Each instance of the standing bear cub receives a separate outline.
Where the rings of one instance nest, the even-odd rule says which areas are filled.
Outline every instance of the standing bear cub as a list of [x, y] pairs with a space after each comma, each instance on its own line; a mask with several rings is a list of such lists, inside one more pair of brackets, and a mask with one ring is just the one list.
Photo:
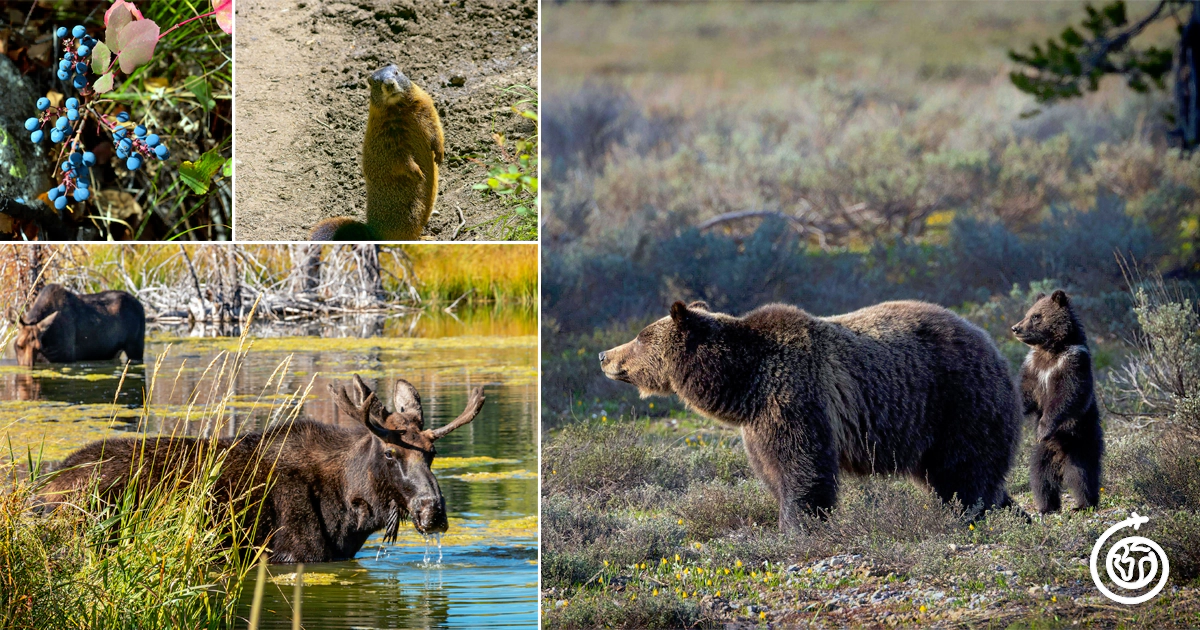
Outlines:
[[1036, 422], [1036, 442], [1031, 459], [1030, 479], [1036, 507], [1042, 513], [1058, 511], [1061, 506], [1061, 491], [1064, 485], [1070, 490], [1077, 510], [1098, 505], [1103, 438], [1094, 390], [1091, 362], [1084, 331], [1065, 292], [1057, 289], [1048, 297], [1040, 293], [1023, 320], [1011, 328], [1020, 341], [1032, 347], [1023, 364], [1020, 379], [1024, 413], [1034, 415]]
[[692, 408], [716, 420], [740, 427], [750, 464], [780, 502], [780, 528], [797, 530], [805, 513], [824, 513], [836, 504], [839, 470], [855, 474], [889, 473], [909, 475], [929, 485], [945, 502], [956, 498], [973, 510], [1011, 504], [1004, 484], [1021, 418], [1018, 394], [1003, 358], [988, 334], [942, 307], [914, 301], [887, 302], [840, 316], [817, 317], [791, 305], [766, 305], [739, 317], [710, 312], [703, 302], [673, 304], [669, 316], [646, 327], [633, 341], [599, 354], [605, 376], [638, 386], [643, 396], [676, 394]]

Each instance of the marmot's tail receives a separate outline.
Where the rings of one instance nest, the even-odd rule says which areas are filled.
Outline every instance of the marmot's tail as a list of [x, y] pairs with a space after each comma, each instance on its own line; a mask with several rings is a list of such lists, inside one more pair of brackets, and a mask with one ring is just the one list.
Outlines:
[[310, 240], [317, 241], [370, 241], [381, 240], [377, 233], [364, 223], [345, 216], [325, 219], [319, 222], [312, 230], [310, 234]]

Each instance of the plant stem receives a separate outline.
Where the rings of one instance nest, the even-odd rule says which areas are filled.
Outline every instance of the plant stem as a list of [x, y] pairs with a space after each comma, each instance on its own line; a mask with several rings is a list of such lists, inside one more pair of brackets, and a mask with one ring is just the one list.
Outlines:
[[218, 10], [213, 10], [208, 13], [196, 16], [183, 21], [175, 25], [166, 31], [160, 34], [158, 38], [159, 41], [168, 34], [172, 32], [181, 26], [201, 18], [208, 17], [216, 14]]

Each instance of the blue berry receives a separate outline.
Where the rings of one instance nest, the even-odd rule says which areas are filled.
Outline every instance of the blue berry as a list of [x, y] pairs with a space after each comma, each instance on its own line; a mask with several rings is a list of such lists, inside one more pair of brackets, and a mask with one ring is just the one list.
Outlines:
[[69, 52], [65, 52], [63, 56], [63, 59], [69, 61], [73, 61], [75, 57], [73, 53]]
[[82, 164], [83, 160], [83, 155], [77, 152], [73, 152], [69, 158], [69, 162], [74, 165], [78, 165]]
[[77, 109], [79, 105], [79, 102], [77, 98], [71, 97], [66, 100], [65, 105], [68, 109]]
[[27, 131], [33, 131], [39, 128], [40, 124], [38, 117], [29, 117], [25, 122], [25, 127]]
[[65, 81], [69, 79], [70, 75], [68, 71], [60, 69], [56, 74], [59, 80]]
[[119, 143], [119, 147], [124, 150], [128, 152], [132, 149], [132, 143], [130, 139], [124, 137]]
[[134, 131], [135, 136], [141, 138], [145, 136], [147, 132], [146, 128], [142, 125], [138, 125]]
[[40, 143], [44, 135], [42, 129], [37, 129], [32, 132], [30, 136], [31, 141], [36, 144], [36, 143]]
[[159, 143], [159, 137], [155, 134], [150, 134], [145, 137], [145, 142], [148, 147], [156, 147]]
[[122, 149], [118, 148], [115, 152], [115, 156], [119, 159], [124, 159], [128, 157], [128, 152]]
[[81, 57], [87, 56], [90, 52], [90, 47], [86, 45], [80, 45], [77, 51], [78, 56]]
[[70, 69], [72, 66], [72, 62], [68, 60], [64, 59], [59, 62], [59, 69], [64, 71]]
[[66, 27], [59, 27], [56, 31], [57, 38], [61, 39], [66, 38], [68, 32]]
[[127, 133], [127, 129], [122, 127], [114, 129], [113, 134], [114, 138], [120, 139], [125, 138]]
[[118, 121], [123, 123], [130, 121], [130, 116], [127, 111], [123, 111], [118, 113], [117, 117]]
[[70, 161], [64, 161], [61, 165], [61, 170], [65, 172], [69, 171], [72, 168], [69, 162]]
[[83, 202], [88, 198], [90, 194], [88, 189], [84, 187], [77, 187], [73, 195], [75, 201], [79, 202]]
[[155, 153], [159, 159], [166, 159], [170, 154], [168, 149], [165, 144], [159, 144], [155, 149]]
[[92, 166], [96, 164], [96, 158], [93, 152], [84, 152], [82, 156], [82, 161], [84, 165], [88, 166]]
[[56, 209], [60, 210], [64, 209], [67, 204], [67, 196], [60, 196], [54, 201], [54, 205]]
[[87, 63], [81, 61], [76, 64], [75, 68], [76, 72], [80, 74], [84, 74], [88, 71], [88, 67]]
[[39, 111], [43, 111], [47, 109], [50, 105], [50, 101], [47, 97], [42, 97], [38, 99], [36, 104]]
[[78, 109], [69, 109], [67, 111], [66, 118], [71, 121], [74, 121], [78, 119], [79, 115]]
[[65, 117], [60, 117], [56, 120], [55, 127], [60, 130], [63, 130], [67, 128], [69, 124], [68, 121]]
[[76, 89], [82, 89], [87, 86], [88, 82], [85, 76], [81, 75], [76, 75], [72, 83]]
[[50, 189], [47, 193], [49, 200], [54, 201], [61, 194], [58, 188], [56, 187]]
[[76, 25], [72, 30], [72, 36], [75, 38], [79, 38], [83, 37], [86, 33], [86, 29], [81, 25]]
[[141, 165], [142, 161], [139, 155], [133, 155], [128, 158], [126, 163], [128, 170], [133, 171], [138, 169]]
[[51, 130], [50, 134], [50, 138], [52, 143], [57, 143], [62, 141], [64, 137], [64, 133], [60, 129], [56, 128]]

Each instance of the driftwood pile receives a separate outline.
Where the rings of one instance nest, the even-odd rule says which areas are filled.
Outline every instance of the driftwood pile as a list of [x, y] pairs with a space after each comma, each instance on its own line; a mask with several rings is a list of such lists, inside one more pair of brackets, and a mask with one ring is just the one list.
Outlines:
[[[385, 314], [419, 310], [421, 301], [411, 261], [402, 248], [373, 245], [252, 245], [160, 245], [172, 251], [149, 268], [143, 262], [134, 269], [128, 249], [109, 259], [90, 258], [85, 246], [25, 245], [17, 255], [3, 257], [0, 267], [15, 266], [20, 287], [16, 302], [33, 295], [48, 279], [78, 292], [92, 292], [99, 286], [124, 289], [134, 294], [146, 308], [148, 320], [164, 323], [193, 322], [232, 323], [245, 321], [254, 309], [255, 320], [297, 321], [330, 315]], [[384, 276], [391, 276], [395, 281], [385, 290]], [[384, 267], [381, 257], [394, 263]], [[0, 277], [8, 274], [0, 268]]]

